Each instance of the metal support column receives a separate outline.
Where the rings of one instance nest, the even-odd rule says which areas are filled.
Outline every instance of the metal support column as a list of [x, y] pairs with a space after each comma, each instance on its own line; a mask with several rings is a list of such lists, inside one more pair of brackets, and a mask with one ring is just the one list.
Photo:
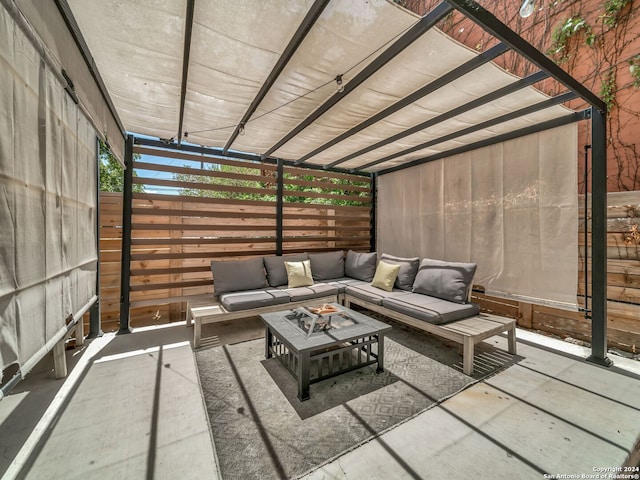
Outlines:
[[96, 273], [96, 295], [98, 296], [98, 300], [91, 306], [90, 310], [89, 331], [86, 338], [89, 339], [99, 337], [103, 335], [101, 328], [100, 294], [100, 215], [100, 170], [99, 166], [100, 158], [100, 144], [98, 139], [96, 139], [96, 159], [97, 163], [96, 180], [96, 250], [98, 254]]
[[120, 313], [120, 325], [118, 334], [131, 333], [129, 318], [130, 310], [130, 271], [131, 249], [132, 200], [133, 186], [133, 151], [134, 139], [132, 135], [128, 135], [125, 144], [125, 163], [123, 193], [123, 215], [122, 222], [123, 226], [122, 235], [121, 270], [121, 290]]
[[593, 107], [591, 120], [592, 128], [592, 212], [591, 216], [592, 220], [591, 246], [592, 250], [592, 283], [591, 287], [592, 295], [591, 309], [592, 337], [592, 355], [586, 360], [605, 366], [611, 366], [613, 362], [607, 356], [607, 254], [606, 250], [607, 240], [607, 169], [606, 146], [606, 113]]
[[277, 188], [276, 211], [276, 255], [283, 255], [283, 201], [284, 189], [284, 165], [282, 159], [278, 159], [277, 164]]
[[377, 173], [372, 172], [370, 176], [371, 186], [371, 194], [370, 192], [371, 200], [370, 223], [370, 252], [375, 252], [377, 240], [376, 236], [377, 228], [376, 222], [377, 208]]

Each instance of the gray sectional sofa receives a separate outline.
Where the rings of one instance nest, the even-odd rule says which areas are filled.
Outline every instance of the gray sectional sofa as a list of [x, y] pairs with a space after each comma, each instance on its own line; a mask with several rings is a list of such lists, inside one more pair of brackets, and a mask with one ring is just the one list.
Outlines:
[[[424, 258], [403, 258], [385, 254], [367, 253], [345, 252], [341, 251], [260, 257], [239, 261], [212, 261], [211, 266], [214, 282], [215, 300], [209, 295], [192, 298], [187, 305], [187, 325], [194, 321], [194, 349], [201, 346], [201, 327], [203, 323], [244, 318], [270, 312], [331, 302], [343, 303], [346, 307], [356, 304], [422, 330], [453, 341], [463, 345], [463, 373], [472, 375], [475, 344], [503, 332], [507, 332], [509, 353], [516, 354], [515, 320], [479, 312], [479, 306], [470, 302], [470, 291], [477, 264], [470, 263], [446, 262]], [[291, 280], [297, 285], [301, 277], [305, 286], [290, 286]]]
[[[422, 321], [438, 325], [477, 315], [480, 311], [477, 305], [469, 302], [471, 284], [476, 268], [476, 264], [447, 262], [429, 259], [403, 258], [382, 254], [379, 261], [400, 267], [392, 289], [388, 291], [372, 285], [378, 262], [377, 253], [357, 253], [350, 250], [345, 256], [342, 250], [332, 252], [260, 257], [242, 261], [215, 261], [211, 263], [216, 299], [227, 312], [251, 311], [278, 305], [285, 309], [289, 303], [312, 302], [329, 298], [342, 303], [347, 302], [368, 306], [373, 305], [414, 317]], [[289, 288], [285, 262], [299, 262], [309, 259], [314, 285]]]

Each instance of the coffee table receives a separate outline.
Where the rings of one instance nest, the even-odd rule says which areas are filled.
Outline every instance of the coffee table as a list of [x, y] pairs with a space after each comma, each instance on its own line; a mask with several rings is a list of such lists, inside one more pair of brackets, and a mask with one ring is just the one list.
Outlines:
[[[309, 399], [309, 384], [359, 368], [377, 363], [377, 373], [384, 372], [384, 334], [391, 330], [391, 326], [338, 304], [332, 303], [337, 312], [331, 316], [331, 327], [325, 330], [310, 333], [301, 324], [300, 318], [294, 318], [300, 309], [280, 311], [260, 315], [265, 325], [265, 358], [277, 358], [289, 371], [298, 382], [298, 400], [303, 401]], [[326, 323], [329, 315], [324, 315], [316, 324]]]

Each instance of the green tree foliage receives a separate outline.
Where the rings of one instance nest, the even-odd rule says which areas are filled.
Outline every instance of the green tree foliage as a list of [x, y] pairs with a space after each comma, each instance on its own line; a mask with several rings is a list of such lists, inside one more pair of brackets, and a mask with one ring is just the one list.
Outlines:
[[[106, 143], [99, 141], [99, 163], [100, 185], [100, 191], [105, 192], [123, 192], [124, 168], [112, 153]], [[137, 193], [144, 193], [144, 185], [133, 185], [133, 191]], [[133, 175], [136, 176], [135, 170]]]
[[[218, 185], [222, 186], [224, 190], [218, 190], [194, 187], [181, 189], [179, 194], [187, 196], [234, 199], [239, 200], [250, 200], [275, 201], [275, 177], [272, 186], [264, 182], [253, 180], [249, 177], [257, 175], [255, 168], [251, 168], [227, 165], [204, 165], [204, 170], [207, 171], [215, 172], [217, 176], [202, 175], [195, 173], [183, 174], [185, 173], [174, 174], [174, 180], [198, 184], [202, 184], [212, 187]], [[261, 192], [245, 192], [233, 190], [225, 187], [251, 188], [263, 190]], [[273, 191], [272, 195], [269, 191]]]
[[[276, 178], [272, 181], [254, 180], [250, 177], [256, 176], [256, 168], [225, 165], [205, 165], [204, 170], [215, 171], [216, 176], [202, 175], [197, 173], [181, 174], [174, 174], [174, 180], [209, 186], [222, 185], [223, 190], [200, 188], [196, 185], [192, 188], [182, 188], [179, 195], [242, 200], [276, 201]], [[348, 180], [330, 177], [323, 178], [313, 175], [294, 176], [285, 172], [285, 190], [284, 201], [290, 203], [304, 203], [322, 205], [361, 205], [368, 201], [368, 195], [364, 192], [349, 192], [349, 186], [369, 186], [368, 179], [358, 182], [352, 182]], [[345, 195], [353, 194], [363, 197], [363, 202], [349, 200], [326, 198], [310, 198], [303, 194], [309, 192], [313, 192], [326, 194]], [[287, 180], [299, 180], [307, 182], [327, 182], [335, 184], [335, 188], [315, 187], [287, 182]], [[257, 189], [261, 191], [248, 192], [238, 191], [242, 188]], [[227, 187], [237, 187], [238, 190], [231, 189]]]
[[[295, 203], [311, 203], [320, 205], [347, 206], [360, 206], [367, 202], [369, 197], [366, 193], [357, 191], [350, 191], [348, 187], [353, 186], [360, 187], [369, 185], [368, 180], [361, 182], [354, 182], [349, 180], [332, 177], [322, 179], [312, 175], [295, 176], [285, 173], [285, 194], [284, 201]], [[362, 202], [349, 200], [326, 198], [312, 198], [290, 194], [285, 195], [290, 192], [299, 192], [304, 193], [309, 192], [338, 195], [356, 195], [364, 198]], [[314, 182], [321, 181], [334, 184], [335, 188], [312, 187], [303, 185], [287, 184], [287, 179], [295, 179]]]

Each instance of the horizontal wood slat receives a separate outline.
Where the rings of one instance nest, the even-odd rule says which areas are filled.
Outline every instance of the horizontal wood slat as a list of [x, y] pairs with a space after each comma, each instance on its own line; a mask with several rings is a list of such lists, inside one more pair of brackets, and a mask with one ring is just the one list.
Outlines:
[[[259, 195], [271, 190], [265, 188], [241, 187], [240, 186], [208, 183], [196, 182], [192, 182], [154, 178], [134, 177], [133, 184], [172, 187], [182, 189], [192, 189], [210, 191], [253, 194]], [[275, 194], [275, 188], [272, 188], [271, 195]]]
[[277, 170], [277, 166], [272, 164], [242, 160], [236, 160], [189, 153], [179, 151], [155, 149], [147, 147], [135, 146], [133, 152], [143, 155], [148, 155], [165, 158], [170, 158], [191, 161], [198, 163], [203, 163], [219, 165], [224, 165], [247, 168], [253, 168], [268, 171], [273, 171]]
[[[202, 177], [217, 178], [235, 180], [243, 180], [253, 182], [261, 182], [274, 184], [275, 180], [274, 176], [266, 176], [258, 174], [246, 174], [220, 171], [218, 170], [203, 170], [187, 167], [139, 162], [134, 162], [134, 168], [136, 169], [160, 172], [173, 173], [198, 176]], [[145, 178], [141, 174], [138, 178]]]

